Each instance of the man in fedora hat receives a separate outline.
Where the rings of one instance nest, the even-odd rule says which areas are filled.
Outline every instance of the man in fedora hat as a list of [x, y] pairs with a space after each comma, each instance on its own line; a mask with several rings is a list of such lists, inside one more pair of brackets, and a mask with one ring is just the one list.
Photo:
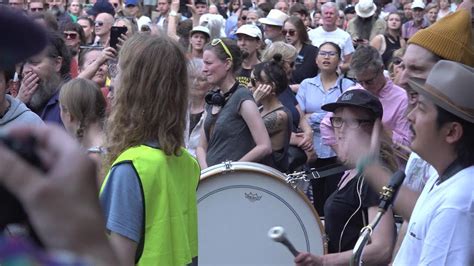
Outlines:
[[355, 9], [357, 16], [351, 20], [348, 24], [347, 31], [352, 37], [354, 46], [361, 44], [368, 44], [375, 36], [380, 34], [384, 34], [386, 25], [385, 21], [383, 19], [379, 19], [377, 13], [377, 7], [372, 0], [362, 0], [355, 5]]
[[260, 18], [258, 21], [262, 24], [264, 28], [264, 32], [265, 42], [268, 45], [273, 42], [280, 41], [284, 41], [285, 36], [281, 33], [284, 22], [288, 17], [288, 15], [281, 11], [273, 8], [265, 18]]
[[[473, 232], [474, 212], [474, 199], [472, 195], [474, 188], [472, 177], [474, 173], [474, 106], [474, 93], [471, 88], [474, 81], [474, 68], [453, 61], [441, 60], [432, 69], [426, 80], [418, 78], [411, 78], [408, 83], [419, 95], [415, 108], [407, 115], [414, 137], [411, 146], [412, 150], [434, 167], [435, 173], [429, 178], [420, 195], [404, 186], [400, 189], [394, 204], [394, 210], [409, 222], [407, 233], [392, 265], [425, 265], [448, 262], [453, 265], [472, 265], [473, 259], [474, 242], [471, 238]], [[359, 159], [358, 170], [365, 175], [365, 179], [376, 191], [380, 191], [382, 186], [387, 184], [390, 174], [381, 163], [373, 159], [378, 153], [377, 144], [380, 140], [376, 137], [369, 143], [363, 143], [355, 138], [351, 140], [359, 143], [359, 147], [346, 152]]]
[[[409, 78], [413, 77], [426, 79], [431, 70], [436, 63], [443, 59], [462, 63], [470, 66], [474, 66], [474, 50], [470, 44], [472, 38], [469, 12], [464, 9], [462, 9], [444, 18], [427, 28], [420, 30], [409, 39], [406, 51], [403, 58], [404, 67], [400, 79], [400, 86], [407, 90], [409, 101], [409, 111], [415, 106], [417, 101], [417, 92], [411, 89], [408, 83]], [[415, 202], [434, 169], [415, 152], [411, 152], [405, 169], [406, 177], [403, 183], [412, 190], [418, 192], [411, 201]], [[400, 231], [394, 254], [397, 252], [408, 225], [405, 221]]]
[[417, 105], [408, 116], [415, 136], [412, 143], [411, 148], [436, 169], [437, 175], [429, 179], [416, 203], [415, 207], [410, 217], [407, 234], [395, 259], [394, 265], [421, 264], [429, 264], [439, 262], [448, 262], [454, 265], [472, 265], [473, 259], [474, 242], [471, 238], [474, 232], [474, 199], [472, 195], [474, 188], [472, 178], [474, 171], [474, 93], [471, 88], [474, 81], [474, 68], [458, 63], [442, 60], [435, 65], [425, 82], [421, 79], [411, 78], [409, 83], [412, 88], [419, 93]]

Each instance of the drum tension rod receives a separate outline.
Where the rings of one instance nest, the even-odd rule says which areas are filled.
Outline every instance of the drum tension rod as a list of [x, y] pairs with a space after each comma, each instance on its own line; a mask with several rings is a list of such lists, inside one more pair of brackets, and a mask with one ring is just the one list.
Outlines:
[[343, 172], [348, 169], [344, 166], [340, 165], [330, 169], [322, 171], [318, 171], [314, 168], [310, 168], [310, 169], [298, 172], [296, 172], [289, 174], [284, 174], [286, 177], [286, 182], [292, 186], [295, 189], [300, 181], [308, 182], [313, 179], [317, 179], [322, 178], [333, 175], [337, 173]]

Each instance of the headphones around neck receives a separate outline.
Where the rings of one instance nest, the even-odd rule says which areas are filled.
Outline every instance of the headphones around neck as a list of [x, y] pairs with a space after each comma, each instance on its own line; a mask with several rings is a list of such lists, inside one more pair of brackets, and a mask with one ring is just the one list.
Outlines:
[[207, 93], [205, 97], [205, 100], [207, 104], [217, 106], [223, 107], [226, 103], [229, 97], [237, 90], [239, 84], [240, 83], [236, 82], [231, 89], [227, 92], [223, 94], [222, 94], [220, 89], [216, 90], [212, 90]]

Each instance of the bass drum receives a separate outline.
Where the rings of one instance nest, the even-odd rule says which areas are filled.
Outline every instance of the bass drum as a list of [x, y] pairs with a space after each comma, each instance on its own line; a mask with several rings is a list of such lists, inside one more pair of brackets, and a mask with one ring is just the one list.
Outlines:
[[270, 228], [281, 225], [285, 230], [287, 237], [298, 251], [310, 252], [316, 255], [321, 255], [327, 253], [327, 248], [323, 239], [323, 227], [319, 217], [315, 210], [304, 194], [288, 185], [283, 174], [277, 170], [261, 164], [246, 162], [228, 162], [210, 167], [202, 171], [200, 184], [197, 191], [198, 211], [199, 265], [293, 265], [294, 257], [286, 247], [270, 239], [267, 234]]

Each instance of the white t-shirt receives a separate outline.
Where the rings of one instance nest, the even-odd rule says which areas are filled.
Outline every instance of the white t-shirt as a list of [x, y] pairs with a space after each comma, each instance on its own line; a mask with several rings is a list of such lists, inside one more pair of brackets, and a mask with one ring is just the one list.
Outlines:
[[407, 232], [393, 265], [474, 265], [474, 165], [462, 170], [440, 184], [436, 184], [438, 176], [430, 177], [414, 208], [408, 227]]
[[425, 161], [419, 157], [419, 155], [414, 152], [412, 152], [409, 157], [405, 170], [406, 177], [405, 178], [403, 184], [411, 189], [411, 190], [421, 192], [423, 189], [430, 176], [437, 175], [436, 170], [429, 164]]
[[348, 33], [338, 28], [334, 31], [330, 32], [325, 31], [322, 26], [317, 28], [309, 31], [308, 34], [309, 38], [314, 46], [319, 47], [322, 43], [327, 42], [332, 42], [338, 44], [341, 49], [341, 53], [343, 56], [348, 55], [353, 53], [355, 49], [354, 48], [351, 37]]

